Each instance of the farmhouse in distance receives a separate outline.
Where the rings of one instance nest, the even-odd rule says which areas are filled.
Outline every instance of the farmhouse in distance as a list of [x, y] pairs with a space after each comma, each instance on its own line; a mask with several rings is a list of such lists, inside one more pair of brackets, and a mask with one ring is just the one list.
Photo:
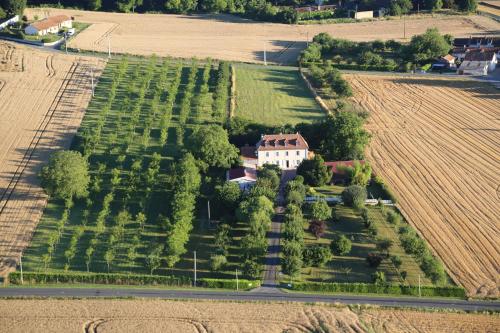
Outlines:
[[41, 36], [45, 35], [49, 33], [57, 33], [63, 28], [68, 28], [68, 29], [72, 28], [72, 20], [69, 16], [65, 15], [59, 15], [55, 16], [49, 17], [31, 24], [25, 28], [25, 33], [29, 35], [37, 35]]

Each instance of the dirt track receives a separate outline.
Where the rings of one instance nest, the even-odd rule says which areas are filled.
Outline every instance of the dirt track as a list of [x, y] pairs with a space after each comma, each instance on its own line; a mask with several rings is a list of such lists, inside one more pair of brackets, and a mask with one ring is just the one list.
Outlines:
[[[96, 12], [56, 9], [27, 9], [27, 17], [66, 14], [74, 17], [78, 21], [94, 24], [70, 41], [69, 45], [74, 48], [107, 52], [109, 35], [112, 52], [146, 55], [154, 53], [162, 56], [210, 58], [248, 62], [263, 62], [263, 50], [267, 49], [267, 61], [277, 63], [294, 63], [300, 52], [306, 45], [306, 41], [321, 32], [330, 32], [332, 36], [359, 40], [388, 39], [403, 39], [403, 20], [396, 20], [348, 24], [310, 25], [290, 25], [255, 22], [227, 15], [197, 15], [129, 14]], [[442, 32], [457, 36], [482, 35], [499, 30], [498, 23], [486, 17], [474, 16], [460, 17], [449, 17], [413, 19], [406, 20], [406, 38], [422, 33], [429, 27], [437, 27]]]
[[457, 313], [437, 313], [397, 310], [366, 309], [356, 310], [326, 306], [311, 306], [292, 304], [277, 304], [175, 301], [157, 300], [0, 300], [0, 312], [2, 316], [2, 329], [6, 332], [48, 331], [55, 332], [121, 332], [125, 331], [144, 332], [397, 332], [494, 332], [499, 324], [499, 315], [484, 315]]
[[89, 65], [93, 66], [97, 78], [105, 64], [100, 60], [52, 53], [7, 43], [0, 41], [0, 50], [10, 49], [12, 62], [21, 59], [23, 70], [19, 71], [19, 67], [7, 62], [0, 69], [0, 244], [0, 275], [11, 269], [23, 249], [27, 245], [46, 204], [46, 197], [40, 187], [36, 176], [42, 164], [46, 162], [51, 152], [68, 146], [81, 121], [90, 98], [90, 88]]
[[443, 260], [454, 280], [463, 285], [471, 295], [499, 296], [500, 276], [500, 192], [500, 91], [484, 83], [468, 80], [429, 78], [413, 78], [401, 76], [347, 75], [353, 87], [356, 101], [371, 114], [367, 128], [374, 135], [367, 153], [375, 171], [385, 179], [398, 197], [400, 206], [405, 215], [427, 240], [435, 251]]

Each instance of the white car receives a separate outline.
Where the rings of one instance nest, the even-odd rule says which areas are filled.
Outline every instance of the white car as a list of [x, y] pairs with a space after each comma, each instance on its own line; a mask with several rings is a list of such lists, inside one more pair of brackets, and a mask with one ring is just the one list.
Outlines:
[[70, 28], [69, 30], [68, 28], [67, 34], [68, 36], [72, 36], [74, 35], [76, 31], [75, 28]]

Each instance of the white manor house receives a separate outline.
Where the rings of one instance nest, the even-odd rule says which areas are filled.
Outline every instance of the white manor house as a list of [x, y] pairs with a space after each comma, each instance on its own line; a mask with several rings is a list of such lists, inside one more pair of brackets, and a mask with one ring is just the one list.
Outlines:
[[257, 166], [261, 166], [265, 164], [274, 164], [285, 170], [290, 169], [296, 169], [303, 160], [308, 158], [309, 148], [307, 143], [303, 137], [298, 133], [293, 134], [262, 135], [260, 140], [256, 145]]

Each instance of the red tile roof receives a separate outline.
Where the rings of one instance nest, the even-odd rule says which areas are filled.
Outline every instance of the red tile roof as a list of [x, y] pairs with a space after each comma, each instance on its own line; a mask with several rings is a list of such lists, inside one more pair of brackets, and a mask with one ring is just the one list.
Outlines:
[[250, 179], [255, 180], [257, 179], [256, 170], [248, 168], [242, 167], [236, 167], [238, 168], [233, 168], [228, 171], [228, 180], [231, 180], [246, 177]]
[[269, 151], [280, 150], [303, 149], [309, 149], [308, 145], [304, 138], [298, 133], [293, 134], [285, 134], [267, 135], [263, 135], [259, 141], [256, 146], [258, 151]]
[[66, 21], [70, 21], [71, 19], [69, 16], [65, 15], [56, 15], [58, 16], [53, 16], [33, 23], [30, 25], [39, 30], [39, 31], [48, 29], [52, 27], [57, 26], [61, 23]]
[[364, 164], [365, 162], [364, 160], [354, 161], [356, 160], [351, 160], [349, 161], [339, 161], [329, 162], [325, 162], [325, 165], [330, 166], [334, 174], [339, 173], [343, 173], [343, 171], [339, 171], [338, 168], [340, 166], [349, 167], [353, 167], [355, 162], [359, 162], [360, 164]]

